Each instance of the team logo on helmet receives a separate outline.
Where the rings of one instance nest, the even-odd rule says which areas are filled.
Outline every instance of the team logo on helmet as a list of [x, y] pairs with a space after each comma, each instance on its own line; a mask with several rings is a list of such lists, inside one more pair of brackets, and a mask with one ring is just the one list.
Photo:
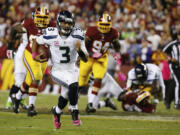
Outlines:
[[111, 16], [110, 15], [106, 13], [107, 14], [103, 14], [103, 15], [99, 17], [99, 21], [97, 22], [98, 30], [102, 33], [107, 33], [111, 30], [112, 26]]
[[49, 10], [45, 7], [44, 6], [37, 8], [37, 9], [34, 14], [34, 22], [36, 26], [36, 27], [41, 28], [45, 28], [49, 25], [50, 19], [49, 14]]

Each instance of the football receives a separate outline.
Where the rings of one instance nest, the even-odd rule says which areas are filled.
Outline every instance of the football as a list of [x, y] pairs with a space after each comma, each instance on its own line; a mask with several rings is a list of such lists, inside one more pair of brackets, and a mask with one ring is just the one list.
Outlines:
[[51, 56], [50, 55], [49, 47], [48, 47], [44, 45], [39, 45], [38, 48], [37, 52], [39, 53], [37, 54], [44, 54], [39, 58], [43, 59], [47, 59]]

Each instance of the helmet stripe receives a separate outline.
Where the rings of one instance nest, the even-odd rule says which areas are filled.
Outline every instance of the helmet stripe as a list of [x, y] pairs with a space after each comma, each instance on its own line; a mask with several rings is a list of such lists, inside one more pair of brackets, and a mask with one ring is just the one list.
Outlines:
[[41, 13], [44, 14], [45, 14], [45, 10], [44, 6], [42, 6]]

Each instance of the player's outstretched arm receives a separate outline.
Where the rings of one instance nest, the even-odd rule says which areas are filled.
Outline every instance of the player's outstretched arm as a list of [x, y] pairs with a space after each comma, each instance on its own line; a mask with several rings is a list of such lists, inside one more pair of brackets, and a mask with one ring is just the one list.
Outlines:
[[26, 31], [22, 26], [21, 24], [16, 24], [16, 25], [12, 27], [10, 33], [8, 43], [8, 49], [6, 53], [8, 58], [12, 58], [14, 57], [14, 53], [17, 49], [20, 42], [21, 42], [22, 34], [26, 32]]
[[84, 42], [76, 41], [75, 45], [76, 47], [77, 53], [78, 51], [79, 56], [81, 59], [82, 60], [85, 62], [89, 61], [88, 60], [88, 55], [89, 55], [84, 44]]
[[120, 53], [120, 49], [121, 47], [119, 41], [119, 39], [114, 39], [112, 43], [113, 47], [117, 53]]

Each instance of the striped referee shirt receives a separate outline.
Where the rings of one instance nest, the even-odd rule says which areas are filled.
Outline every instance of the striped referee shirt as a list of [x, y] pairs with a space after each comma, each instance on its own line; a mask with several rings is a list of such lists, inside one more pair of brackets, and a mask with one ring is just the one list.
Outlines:
[[176, 40], [173, 41], [168, 44], [163, 48], [163, 52], [167, 53], [169, 56], [172, 56], [170, 57], [178, 61], [179, 65], [180, 63], [180, 42], [179, 42]]

